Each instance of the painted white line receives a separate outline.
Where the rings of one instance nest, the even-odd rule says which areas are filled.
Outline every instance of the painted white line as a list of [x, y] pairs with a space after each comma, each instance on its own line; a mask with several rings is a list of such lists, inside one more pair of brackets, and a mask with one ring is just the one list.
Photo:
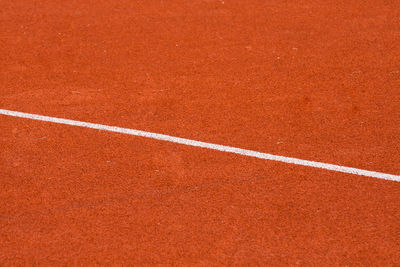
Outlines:
[[0, 114], [8, 116], [23, 118], [41, 121], [88, 128], [113, 132], [150, 138], [175, 143], [221, 151], [238, 154], [246, 156], [286, 163], [311, 167], [334, 171], [339, 172], [388, 180], [400, 182], [400, 175], [395, 175], [360, 169], [331, 164], [312, 161], [264, 153], [245, 149], [209, 143], [155, 133], [131, 129], [92, 123], [53, 117], [32, 114], [8, 110], [0, 109]]

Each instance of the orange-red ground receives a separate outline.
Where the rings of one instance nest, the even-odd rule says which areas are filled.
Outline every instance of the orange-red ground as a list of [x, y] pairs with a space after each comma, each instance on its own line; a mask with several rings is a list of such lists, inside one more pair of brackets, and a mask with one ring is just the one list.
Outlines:
[[[0, 2], [0, 108], [132, 128], [288, 156], [396, 174], [400, 174], [400, 1], [205, 1], [161, 0], [139, 1], [7, 1]], [[400, 184], [386, 181], [248, 158], [135, 137], [0, 116], [0, 265], [110, 264], [241, 265], [360, 265], [393, 266], [400, 264]]]

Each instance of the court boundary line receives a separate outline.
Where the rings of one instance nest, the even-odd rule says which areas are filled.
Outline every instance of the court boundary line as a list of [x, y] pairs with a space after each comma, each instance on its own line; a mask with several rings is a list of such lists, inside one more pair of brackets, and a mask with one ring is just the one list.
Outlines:
[[196, 147], [197, 147], [231, 153], [262, 159], [315, 168], [350, 174], [400, 182], [400, 175], [396, 175], [344, 166], [301, 159], [276, 155], [245, 149], [199, 141], [162, 134], [120, 127], [67, 119], [40, 115], [2, 109], [0, 109], [0, 114], [7, 116], [22, 118], [40, 121], [73, 126], [93, 129], [124, 134], [148, 138]]

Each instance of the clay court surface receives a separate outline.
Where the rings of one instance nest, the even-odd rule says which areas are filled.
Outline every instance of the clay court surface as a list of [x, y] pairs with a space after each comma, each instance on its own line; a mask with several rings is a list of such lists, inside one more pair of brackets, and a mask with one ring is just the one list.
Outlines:
[[108, 131], [35, 120], [0, 114], [0, 266], [218, 266], [400, 266], [400, 2], [387, 0], [314, 1], [238, 0], [57, 1], [1, 0], [0, 5], [0, 109], [145, 131], [287, 157], [388, 174], [394, 179], [384, 179], [258, 158]]

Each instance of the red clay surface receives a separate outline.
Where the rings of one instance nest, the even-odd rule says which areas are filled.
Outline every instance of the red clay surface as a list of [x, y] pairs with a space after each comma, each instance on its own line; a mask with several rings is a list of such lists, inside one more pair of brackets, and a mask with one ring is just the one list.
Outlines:
[[[167, 1], [7, 1], [0, 2], [0, 108], [87, 121], [155, 132], [282, 155], [396, 174], [400, 174], [400, 1], [294, 1]], [[0, 265], [110, 264], [241, 265], [364, 265], [395, 266], [400, 264], [400, 184], [386, 181], [271, 162], [140, 138], [1, 116], [0, 125]]]

